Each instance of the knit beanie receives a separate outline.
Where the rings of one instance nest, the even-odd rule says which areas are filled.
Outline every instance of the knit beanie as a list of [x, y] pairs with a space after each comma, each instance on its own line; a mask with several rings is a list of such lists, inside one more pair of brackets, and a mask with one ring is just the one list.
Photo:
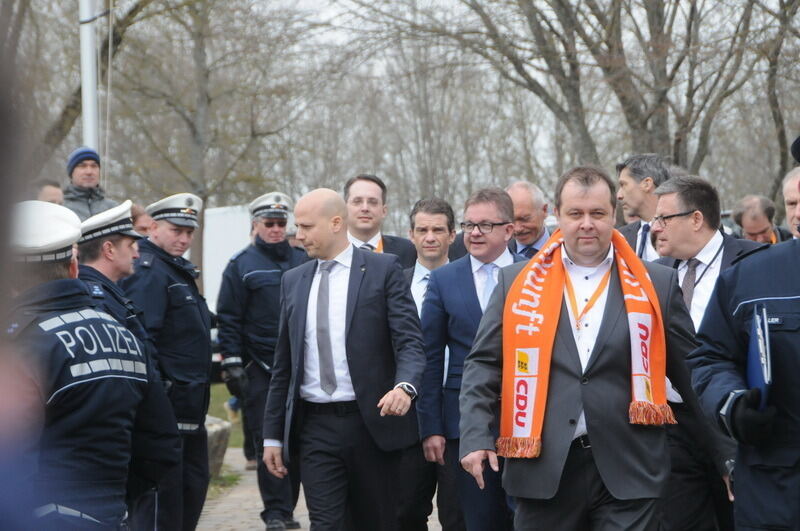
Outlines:
[[71, 178], [73, 171], [77, 165], [86, 160], [93, 160], [100, 166], [100, 158], [98, 153], [90, 147], [83, 146], [74, 150], [69, 156], [67, 166], [67, 175]]

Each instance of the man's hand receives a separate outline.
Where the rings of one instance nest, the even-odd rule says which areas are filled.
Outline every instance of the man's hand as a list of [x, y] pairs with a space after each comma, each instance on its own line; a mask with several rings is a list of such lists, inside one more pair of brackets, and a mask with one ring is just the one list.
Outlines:
[[478, 450], [470, 453], [461, 459], [461, 465], [466, 471], [474, 477], [480, 489], [484, 489], [483, 471], [485, 466], [484, 461], [488, 458], [490, 466], [495, 472], [499, 472], [499, 465], [496, 452], [491, 450]]
[[282, 448], [273, 446], [265, 446], [263, 449], [263, 461], [270, 474], [282, 479], [287, 475], [288, 471], [283, 464], [282, 457]]
[[404, 416], [408, 411], [411, 404], [411, 398], [405, 391], [399, 388], [395, 388], [384, 395], [378, 403], [376, 407], [381, 408], [380, 415], [385, 416], [389, 415], [396, 416]]
[[440, 465], [444, 465], [444, 455], [446, 443], [445, 438], [440, 435], [432, 435], [425, 438], [422, 443], [423, 450], [426, 461], [438, 463]]
[[758, 446], [769, 440], [772, 433], [773, 423], [776, 412], [775, 406], [768, 406], [762, 412], [758, 409], [761, 398], [761, 391], [757, 388], [753, 388], [742, 394], [733, 405], [732, 417], [734, 434], [737, 440], [747, 445]]
[[227, 367], [221, 372], [221, 376], [230, 394], [242, 400], [246, 398], [249, 381], [244, 369], [239, 365], [233, 365], [228, 367]]

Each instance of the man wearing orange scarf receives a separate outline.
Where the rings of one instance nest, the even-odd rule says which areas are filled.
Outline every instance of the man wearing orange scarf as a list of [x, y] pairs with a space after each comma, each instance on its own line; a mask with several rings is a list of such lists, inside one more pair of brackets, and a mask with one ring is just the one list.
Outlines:
[[[613, 182], [602, 169], [579, 166], [563, 174], [556, 187], [555, 206], [560, 228], [530, 261], [503, 268], [482, 320], [471, 352], [466, 360], [460, 397], [462, 465], [481, 485], [485, 461], [496, 470], [498, 454], [507, 458], [502, 487], [517, 500], [515, 530], [656, 530], [656, 502], [670, 473], [665, 425], [676, 421], [666, 399], [666, 375], [696, 415], [701, 415], [684, 360], [694, 346], [694, 331], [673, 270], [639, 260], [622, 235], [613, 229], [616, 196]], [[494, 439], [491, 427], [500, 424], [500, 438]]]

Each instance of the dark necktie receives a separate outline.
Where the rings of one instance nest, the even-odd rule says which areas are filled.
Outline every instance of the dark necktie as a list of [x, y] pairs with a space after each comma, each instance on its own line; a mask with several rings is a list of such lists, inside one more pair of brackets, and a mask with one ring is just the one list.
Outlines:
[[531, 246], [527, 246], [522, 250], [520, 254], [526, 258], [529, 259], [533, 257], [536, 254], [537, 250]]
[[694, 257], [687, 262], [687, 270], [681, 285], [684, 301], [686, 306], [690, 311], [695, 286], [697, 269], [698, 266], [701, 262]]
[[319, 357], [320, 383], [321, 389], [329, 395], [333, 394], [337, 386], [333, 363], [329, 321], [329, 274], [335, 263], [334, 261], [326, 261], [319, 264], [321, 276], [319, 284], [316, 313], [317, 321], [317, 342]]
[[360, 248], [362, 250], [373, 252], [375, 249], [375, 247], [368, 243], [365, 243], [361, 245]]
[[638, 257], [641, 258], [643, 257], [649, 235], [650, 227], [649, 223], [642, 223], [642, 227], [641, 238], [638, 249], [637, 254]]

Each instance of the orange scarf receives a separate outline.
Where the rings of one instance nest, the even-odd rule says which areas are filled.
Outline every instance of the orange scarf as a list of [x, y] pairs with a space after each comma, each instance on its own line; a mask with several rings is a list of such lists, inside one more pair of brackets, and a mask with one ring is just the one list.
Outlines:
[[[562, 259], [563, 240], [560, 229], [556, 231], [516, 278], [507, 294], [503, 318], [503, 370], [500, 437], [496, 444], [499, 456], [515, 458], [531, 458], [540, 456], [548, 388], [551, 357], [562, 304], [566, 274]], [[631, 342], [631, 378], [632, 400], [629, 407], [629, 419], [632, 424], [659, 425], [676, 422], [673, 413], [666, 400], [666, 346], [663, 322], [657, 294], [645, 266], [618, 231], [614, 230], [612, 238], [628, 320]]]

